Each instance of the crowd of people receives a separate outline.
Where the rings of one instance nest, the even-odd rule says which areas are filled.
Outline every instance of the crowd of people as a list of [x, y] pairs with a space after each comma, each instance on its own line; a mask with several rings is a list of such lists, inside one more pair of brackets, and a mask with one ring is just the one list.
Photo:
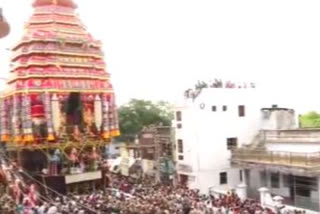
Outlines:
[[[30, 204], [30, 200], [25, 200], [13, 211], [12, 201], [5, 199], [6, 204], [0, 208], [0, 213], [7, 214], [15, 213], [24, 214], [117, 214], [277, 214], [274, 210], [264, 208], [257, 202], [253, 200], [246, 200], [242, 201], [236, 194], [231, 192], [226, 195], [222, 195], [218, 197], [203, 195], [196, 190], [191, 190], [182, 186], [173, 187], [168, 185], [154, 184], [148, 179], [138, 181], [114, 174], [110, 174], [110, 178], [109, 187], [103, 190], [99, 190], [94, 192], [81, 195], [75, 194], [71, 194], [67, 196], [58, 196], [51, 200], [45, 200], [42, 198], [37, 198], [34, 204]], [[297, 211], [289, 212], [285, 214], [304, 214], [304, 211]]]
[[[153, 182], [154, 180], [149, 178], [137, 179], [127, 177], [112, 173], [105, 169], [108, 167], [101, 165], [104, 173], [102, 188], [94, 192], [88, 192], [84, 194], [74, 193], [64, 196], [54, 192], [54, 197], [52, 194], [44, 196], [38, 193], [37, 186], [41, 184], [25, 179], [23, 171], [17, 164], [2, 160], [0, 170], [0, 182], [2, 180], [3, 186], [10, 187], [5, 191], [1, 191], [0, 200], [0, 213], [3, 214], [100, 214], [277, 214], [277, 211], [268, 208], [262, 207], [260, 203], [254, 200], [241, 200], [235, 193], [231, 192], [225, 195], [221, 195], [217, 197], [200, 194], [199, 190], [191, 190], [184, 186], [175, 186], [158, 184]], [[305, 214], [305, 211], [284, 211], [283, 209], [281, 213], [290, 214]]]

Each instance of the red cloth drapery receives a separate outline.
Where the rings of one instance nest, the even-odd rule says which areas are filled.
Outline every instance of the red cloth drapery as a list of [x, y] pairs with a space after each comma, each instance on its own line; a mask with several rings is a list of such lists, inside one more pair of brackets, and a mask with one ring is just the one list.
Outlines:
[[45, 116], [45, 111], [43, 102], [40, 94], [34, 94], [30, 96], [31, 100], [31, 114], [32, 118], [44, 118]]

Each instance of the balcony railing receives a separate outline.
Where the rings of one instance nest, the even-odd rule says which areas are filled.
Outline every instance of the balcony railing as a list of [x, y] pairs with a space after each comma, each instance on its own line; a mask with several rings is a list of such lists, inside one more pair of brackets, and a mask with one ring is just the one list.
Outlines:
[[274, 142], [281, 143], [289, 143], [293, 142], [302, 143], [320, 143], [320, 129], [294, 129], [292, 130], [264, 130], [260, 132], [260, 138], [261, 142], [266, 143], [270, 142], [270, 143]]
[[234, 149], [232, 152], [232, 162], [236, 162], [259, 163], [268, 164], [280, 165], [307, 168], [320, 167], [320, 152], [312, 153], [302, 153], [286, 152], [270, 151], [266, 151], [257, 149], [253, 150], [243, 149]]
[[66, 184], [78, 183], [79, 182], [89, 181], [98, 180], [102, 178], [102, 176], [101, 171], [90, 171], [92, 172], [87, 172], [76, 174], [74, 174], [66, 175], [65, 180], [66, 178]]

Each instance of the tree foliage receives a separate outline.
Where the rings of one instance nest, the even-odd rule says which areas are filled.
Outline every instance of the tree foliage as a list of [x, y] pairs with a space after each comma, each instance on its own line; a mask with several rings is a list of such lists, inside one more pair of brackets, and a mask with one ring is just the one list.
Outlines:
[[157, 125], [160, 124], [167, 126], [171, 126], [171, 120], [173, 119], [173, 115], [172, 106], [167, 102], [161, 101], [154, 103], [148, 100], [132, 99], [130, 102], [124, 105], [120, 106], [118, 110], [120, 127], [121, 135], [120, 140], [133, 140], [136, 135], [141, 131], [143, 127], [153, 124]]
[[320, 128], [320, 114], [316, 112], [313, 111], [301, 116], [300, 119], [300, 123], [302, 128]]

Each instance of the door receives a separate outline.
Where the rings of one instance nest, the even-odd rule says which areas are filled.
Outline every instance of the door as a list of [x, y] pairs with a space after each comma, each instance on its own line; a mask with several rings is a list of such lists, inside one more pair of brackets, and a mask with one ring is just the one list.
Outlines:
[[183, 174], [180, 174], [179, 177], [180, 183], [182, 186], [186, 186], [188, 183], [188, 176]]

